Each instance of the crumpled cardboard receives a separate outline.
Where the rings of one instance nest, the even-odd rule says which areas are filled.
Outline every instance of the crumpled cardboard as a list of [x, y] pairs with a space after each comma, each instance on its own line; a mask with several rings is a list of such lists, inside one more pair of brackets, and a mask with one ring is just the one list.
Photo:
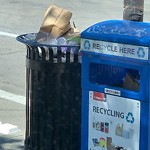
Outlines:
[[45, 17], [36, 38], [36, 41], [45, 41], [48, 39], [46, 38], [51, 39], [56, 39], [60, 37], [66, 33], [71, 29], [70, 20], [72, 16], [72, 13], [68, 10], [61, 8], [55, 5], [50, 5], [45, 14]]
[[139, 91], [140, 87], [140, 86], [134, 79], [134, 77], [133, 79], [131, 75], [127, 73], [125, 77], [124, 84], [123, 83], [123, 88], [130, 90], [137, 91]]

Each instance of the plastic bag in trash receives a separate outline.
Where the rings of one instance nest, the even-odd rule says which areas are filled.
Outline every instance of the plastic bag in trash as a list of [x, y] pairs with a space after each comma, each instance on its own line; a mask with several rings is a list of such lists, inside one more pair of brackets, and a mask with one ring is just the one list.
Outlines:
[[[75, 48], [74, 46], [78, 46], [78, 44], [74, 41], [69, 41], [64, 38], [65, 37], [61, 37], [57, 39], [52, 39], [48, 41], [44, 41], [42, 44], [48, 45], [50, 44], [52, 46], [53, 54], [55, 62], [57, 62], [58, 50], [59, 50], [59, 51], [61, 50], [61, 55], [62, 53], [61, 58], [62, 56], [61, 61], [62, 62], [66, 62], [66, 55], [68, 48], [68, 46], [73, 46], [68, 50], [70, 50], [70, 62], [73, 62], [74, 56], [74, 54], [78, 54], [79, 50], [80, 49]], [[44, 47], [46, 54], [46, 58], [48, 61], [49, 53], [48, 55], [49, 51], [48, 47], [44, 46]], [[58, 46], [60, 46], [61, 46], [61, 49], [60, 48], [58, 49]]]

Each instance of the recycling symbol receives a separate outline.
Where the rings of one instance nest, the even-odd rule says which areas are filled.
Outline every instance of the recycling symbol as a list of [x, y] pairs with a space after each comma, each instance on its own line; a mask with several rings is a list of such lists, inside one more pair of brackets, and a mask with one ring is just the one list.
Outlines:
[[137, 52], [138, 57], [140, 58], [144, 58], [145, 54], [145, 52], [143, 48], [141, 47], [140, 46]]
[[126, 121], [129, 123], [134, 123], [135, 120], [133, 114], [130, 112], [129, 112], [126, 117]]
[[89, 41], [87, 39], [84, 44], [85, 51], [86, 50], [90, 50], [90, 48], [91, 46]]

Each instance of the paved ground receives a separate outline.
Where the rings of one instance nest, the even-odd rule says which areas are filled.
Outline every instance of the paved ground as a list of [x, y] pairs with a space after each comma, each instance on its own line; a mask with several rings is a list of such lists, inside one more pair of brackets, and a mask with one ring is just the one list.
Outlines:
[[[9, 92], [10, 93], [16, 94], [16, 100], [18, 95], [25, 96], [25, 62], [26, 50], [24, 45], [16, 41], [14, 37], [10, 33], [18, 35], [26, 33], [38, 32], [40, 26], [42, 22], [44, 14], [50, 2], [49, 0], [38, 0], [34, 1], [28, 0], [1, 0], [0, 11], [0, 73], [0, 90]], [[94, 0], [91, 1], [87, 0], [72, 0], [68, 1], [64, 0], [53, 0], [53, 3], [65, 8], [71, 10], [73, 14], [72, 21], [74, 21], [78, 29], [82, 31], [91, 25], [104, 20], [111, 19], [122, 19], [123, 9], [123, 1], [119, 0], [104, 0], [106, 1]], [[18, 126], [20, 131], [14, 134], [10, 134], [6, 135], [0, 134], [0, 150], [19, 150], [23, 149], [23, 145], [25, 129], [25, 105], [23, 105], [13, 102], [11, 98], [6, 94], [6, 98], [2, 98], [0, 94], [0, 121], [3, 123], [10, 123]], [[150, 0], [145, 0], [145, 10], [144, 21], [150, 21], [150, 9], [149, 11], [150, 4]], [[23, 99], [19, 102], [22, 103]]]
[[5, 99], [1, 99], [0, 97], [0, 119], [2, 123], [8, 123], [13, 125], [17, 125], [19, 130], [18, 132], [14, 133], [10, 133], [6, 135], [0, 134], [0, 150], [19, 150], [23, 149], [24, 143], [23, 139], [24, 141], [25, 125], [25, 106], [20, 104], [9, 101]]

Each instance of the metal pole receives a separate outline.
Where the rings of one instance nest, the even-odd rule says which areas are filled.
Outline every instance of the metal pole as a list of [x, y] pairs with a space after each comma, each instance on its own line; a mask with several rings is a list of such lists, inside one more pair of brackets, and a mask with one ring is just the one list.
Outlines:
[[140, 21], [142, 22], [143, 21], [144, 7], [144, 0], [124, 0], [124, 4], [123, 19], [125, 20]]

